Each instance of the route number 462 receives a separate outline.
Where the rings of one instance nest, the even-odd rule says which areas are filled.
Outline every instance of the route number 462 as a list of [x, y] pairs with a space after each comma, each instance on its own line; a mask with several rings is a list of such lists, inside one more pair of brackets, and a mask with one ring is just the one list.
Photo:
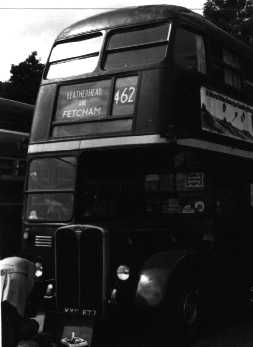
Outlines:
[[114, 100], [116, 104], [121, 104], [134, 103], [135, 99], [136, 88], [132, 86], [128, 87], [123, 88], [125, 89], [118, 89], [115, 94], [114, 96]]

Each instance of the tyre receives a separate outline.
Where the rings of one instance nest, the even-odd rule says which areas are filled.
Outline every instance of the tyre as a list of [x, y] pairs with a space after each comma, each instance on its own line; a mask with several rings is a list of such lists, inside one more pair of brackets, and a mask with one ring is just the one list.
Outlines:
[[202, 297], [201, 289], [198, 281], [193, 277], [188, 277], [186, 278], [182, 277], [179, 281], [179, 279], [172, 281], [166, 299], [164, 303], [158, 319], [156, 319], [156, 325], [160, 341], [166, 341], [164, 346], [183, 346], [194, 340], [198, 334], [201, 325], [201, 321], [203, 312]]
[[192, 283], [182, 284], [180, 289], [179, 287], [177, 296], [176, 294], [175, 303], [176, 304], [175, 311], [175, 316], [178, 325], [178, 329], [182, 331], [185, 335], [187, 339], [191, 339], [195, 337], [198, 332], [200, 326], [201, 320], [201, 300], [200, 289], [198, 285], [193, 281]]

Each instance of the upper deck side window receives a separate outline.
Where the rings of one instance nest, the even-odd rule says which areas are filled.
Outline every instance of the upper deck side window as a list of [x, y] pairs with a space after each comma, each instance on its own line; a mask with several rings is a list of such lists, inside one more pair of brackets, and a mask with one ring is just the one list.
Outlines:
[[233, 53], [227, 50], [228, 49], [223, 49], [223, 60], [225, 64], [236, 69], [239, 69], [240, 67], [239, 57]]
[[167, 49], [171, 28], [171, 23], [164, 23], [162, 24], [141, 28], [130, 29], [113, 33], [108, 38], [104, 62], [104, 70], [126, 68], [152, 64], [161, 62], [166, 57]]
[[178, 28], [176, 32], [175, 38], [174, 51], [174, 59], [175, 63], [185, 69], [190, 70], [194, 70], [198, 71], [202, 73], [206, 73], [206, 55], [204, 39], [201, 35], [194, 33], [188, 30], [182, 28]]
[[216, 82], [222, 83], [235, 89], [240, 90], [242, 86], [241, 81], [241, 64], [239, 55], [235, 52], [223, 46], [221, 42], [212, 40], [210, 46], [210, 72], [211, 76], [214, 80]]
[[237, 55], [232, 52], [227, 50], [228, 49], [223, 49], [222, 55], [223, 59], [223, 63], [225, 64], [224, 69], [224, 80], [225, 84], [226, 84], [237, 89], [241, 89], [240, 65], [239, 58]]
[[253, 63], [249, 57], [246, 58], [243, 65], [243, 72], [244, 76], [243, 81], [243, 88], [245, 93], [248, 97], [251, 102], [252, 102], [253, 98]]
[[91, 72], [96, 68], [98, 61], [99, 53], [102, 46], [103, 36], [101, 32], [96, 34], [88, 36], [79, 40], [70, 41], [56, 44], [52, 50], [51, 54], [49, 58], [49, 66], [47, 74], [47, 79], [57, 78], [61, 78], [78, 75]]

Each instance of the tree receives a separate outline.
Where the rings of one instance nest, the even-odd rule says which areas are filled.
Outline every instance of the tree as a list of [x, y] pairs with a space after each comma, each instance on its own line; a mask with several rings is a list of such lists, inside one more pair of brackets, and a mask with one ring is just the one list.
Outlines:
[[12, 64], [10, 72], [11, 74], [10, 80], [7, 82], [0, 82], [0, 93], [2, 97], [4, 97], [19, 101], [33, 104], [35, 103], [38, 90], [44, 66], [37, 57], [37, 52], [35, 51], [30, 54], [26, 60], [22, 62], [17, 65]]
[[207, 0], [204, 6], [204, 10], [203, 12], [204, 16], [217, 25], [234, 36], [242, 40], [248, 44], [253, 45], [253, 0]]

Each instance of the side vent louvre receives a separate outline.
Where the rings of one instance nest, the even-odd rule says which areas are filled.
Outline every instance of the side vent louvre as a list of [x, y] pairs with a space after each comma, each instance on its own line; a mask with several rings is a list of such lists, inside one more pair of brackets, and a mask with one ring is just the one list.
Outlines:
[[37, 236], [36, 234], [34, 243], [35, 247], [47, 247], [51, 248], [53, 245], [53, 240], [52, 236], [38, 235]]

